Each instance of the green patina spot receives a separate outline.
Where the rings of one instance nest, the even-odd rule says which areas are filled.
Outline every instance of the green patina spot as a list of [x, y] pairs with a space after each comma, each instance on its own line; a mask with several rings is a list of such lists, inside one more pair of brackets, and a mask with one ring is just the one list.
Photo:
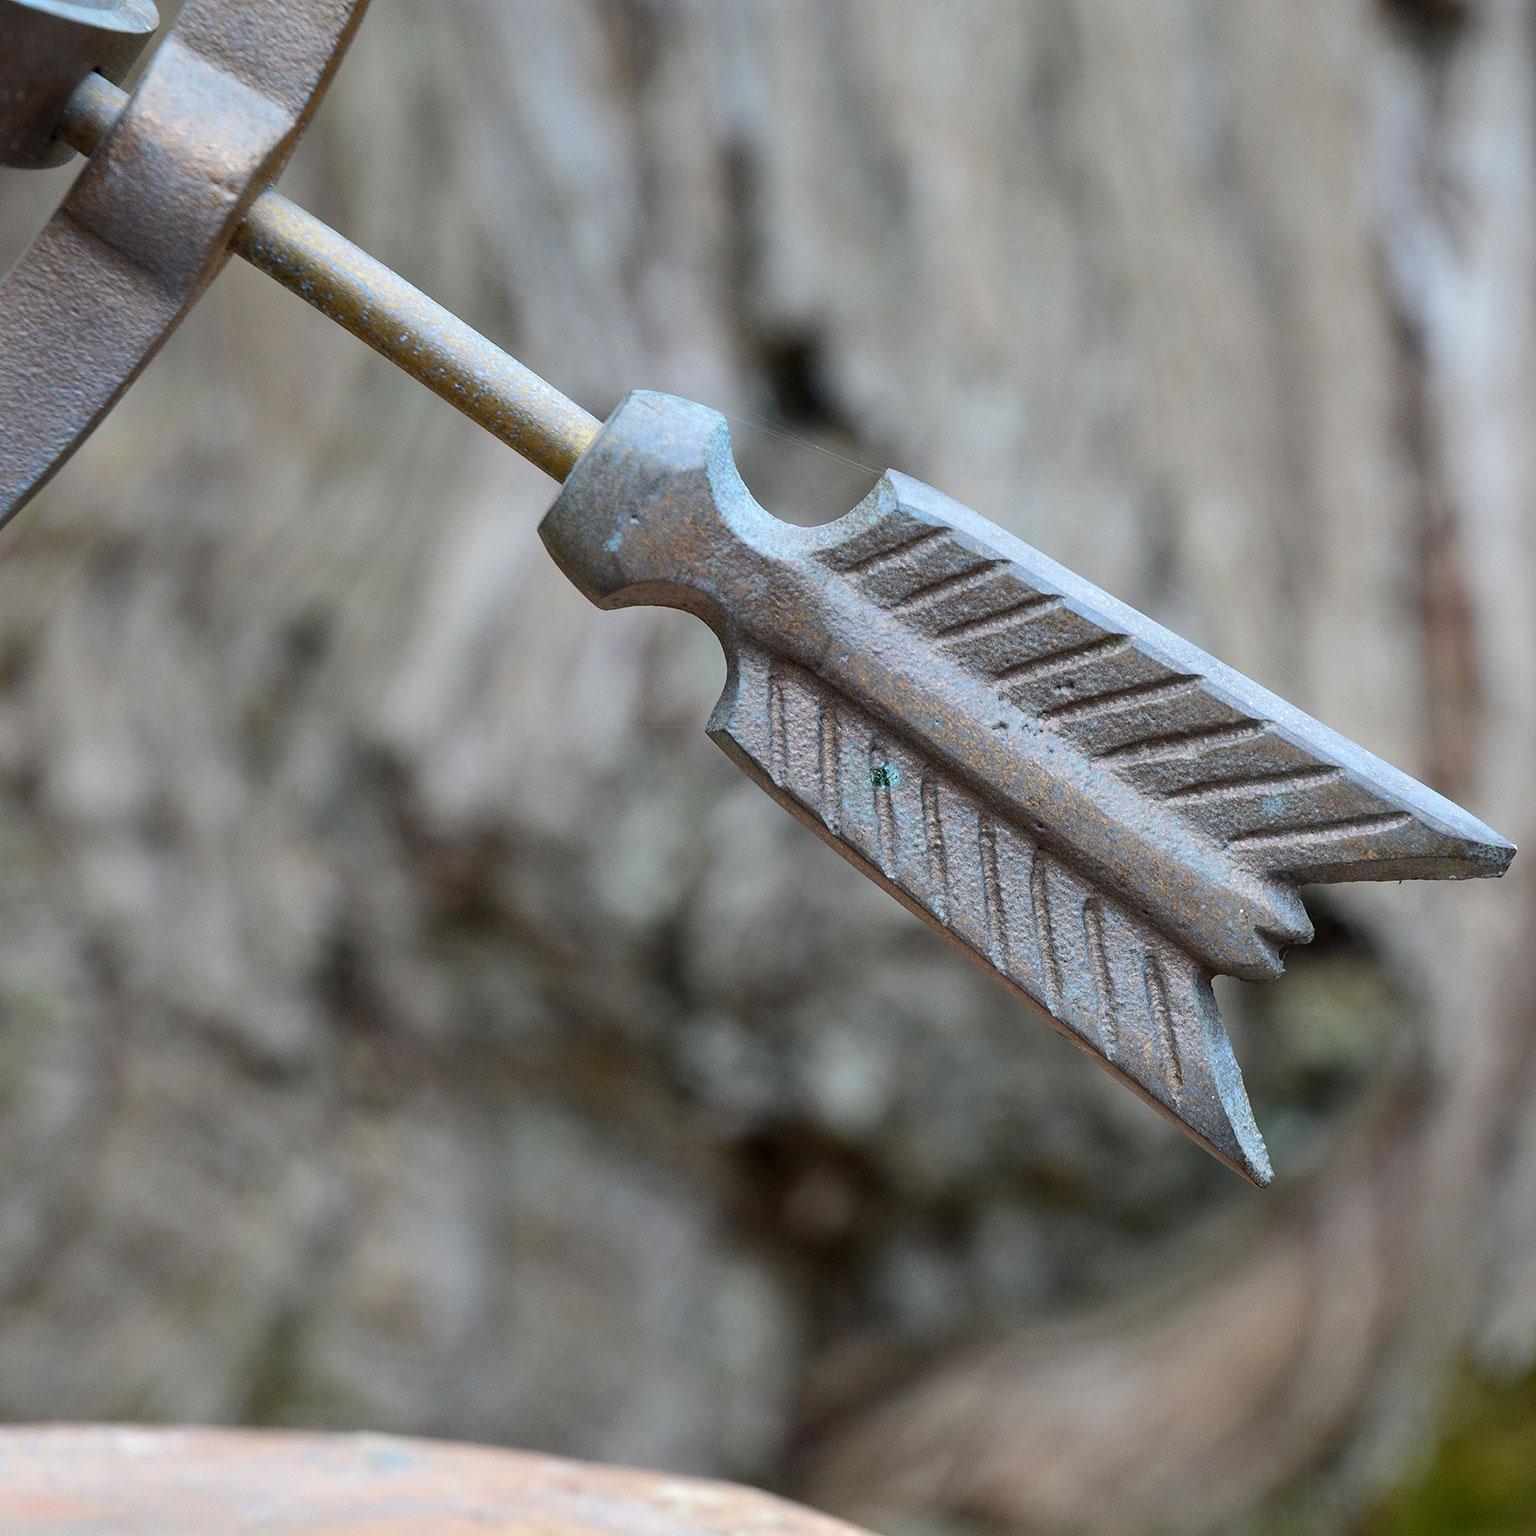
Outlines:
[[872, 766], [870, 772], [870, 782], [872, 787], [890, 789], [895, 787], [899, 782], [899, 773], [895, 766], [887, 761]]

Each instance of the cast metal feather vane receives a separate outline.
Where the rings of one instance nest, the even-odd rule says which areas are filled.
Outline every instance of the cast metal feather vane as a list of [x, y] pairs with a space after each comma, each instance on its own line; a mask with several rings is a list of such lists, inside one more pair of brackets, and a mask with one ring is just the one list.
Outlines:
[[1216, 972], [1261, 980], [1281, 974], [1281, 948], [1312, 936], [1298, 886], [1332, 880], [1469, 877], [1502, 874], [1515, 850], [1476, 818], [930, 487], [890, 471], [854, 512], [809, 530], [780, 522], [755, 504], [734, 469], [725, 420], [704, 406], [641, 392], [624, 402], [571, 474], [540, 532], [561, 569], [600, 607], [663, 603], [700, 614], [721, 637], [730, 671], [708, 732], [753, 778], [855, 864], [980, 961], [1069, 1036], [1230, 1166], [1265, 1184], [1271, 1168], [1211, 992]]

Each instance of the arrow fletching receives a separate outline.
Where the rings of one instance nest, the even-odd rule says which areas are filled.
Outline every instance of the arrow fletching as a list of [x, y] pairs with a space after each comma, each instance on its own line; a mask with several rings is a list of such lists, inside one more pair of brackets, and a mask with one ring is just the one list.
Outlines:
[[855, 511], [811, 530], [779, 522], [752, 501], [733, 465], [724, 418], [692, 402], [641, 392], [626, 400], [576, 466], [539, 530], [557, 563], [601, 607], [662, 603], [700, 614], [718, 633], [729, 660], [727, 684], [708, 733], [757, 782], [859, 868], [978, 961], [1222, 1161], [1262, 1185], [1271, 1170], [1211, 989], [1217, 971], [1259, 980], [1281, 973], [1281, 947], [1312, 936], [1297, 885], [1326, 880], [1470, 877], [1503, 873], [1514, 848], [1466, 812], [930, 487], [890, 471]]

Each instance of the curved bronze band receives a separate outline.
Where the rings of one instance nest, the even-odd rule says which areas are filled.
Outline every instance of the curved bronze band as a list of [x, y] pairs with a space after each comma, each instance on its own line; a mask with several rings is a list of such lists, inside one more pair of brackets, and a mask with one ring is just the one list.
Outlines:
[[246, 207], [276, 173], [313, 110], [365, 9], [367, 0], [190, 0], [111, 130], [40, 237], [0, 286], [0, 522], [9, 517], [64, 462], [143, 367], [223, 264], [229, 239]]

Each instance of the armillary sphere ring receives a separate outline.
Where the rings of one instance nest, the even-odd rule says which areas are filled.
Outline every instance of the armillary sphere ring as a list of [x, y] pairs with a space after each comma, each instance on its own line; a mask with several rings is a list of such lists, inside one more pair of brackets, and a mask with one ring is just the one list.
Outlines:
[[[279, 170], [322, 95], [367, 5], [364, 0], [189, 0], [63, 203], [0, 287], [0, 333], [13, 359], [0, 377], [0, 506], [15, 507], [52, 475], [122, 394], [225, 263], [231, 236], [248, 206]], [[51, 130], [68, 93], [95, 67], [110, 77], [129, 63], [157, 24], [151, 0], [107, 0], [95, 5], [56, 0], [3, 0], [21, 45], [0, 68], [0, 85], [25, 69], [17, 94]], [[10, 163], [45, 164], [55, 145], [21, 145]]]

